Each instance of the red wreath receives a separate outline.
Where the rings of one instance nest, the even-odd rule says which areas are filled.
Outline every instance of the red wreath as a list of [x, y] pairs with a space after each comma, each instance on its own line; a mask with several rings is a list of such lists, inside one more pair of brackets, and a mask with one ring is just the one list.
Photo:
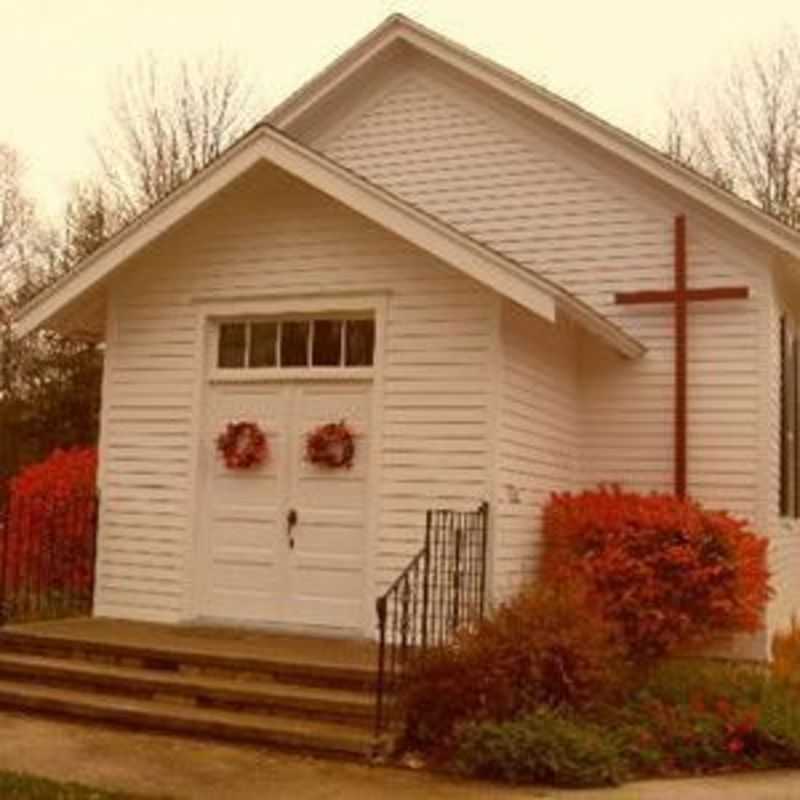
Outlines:
[[343, 420], [337, 423], [328, 423], [318, 427], [307, 436], [306, 449], [306, 458], [310, 463], [335, 468], [352, 468], [355, 454], [355, 443], [353, 433]]
[[224, 432], [217, 437], [217, 449], [229, 469], [247, 469], [262, 464], [269, 456], [267, 439], [263, 431], [256, 423], [242, 421], [228, 423]]

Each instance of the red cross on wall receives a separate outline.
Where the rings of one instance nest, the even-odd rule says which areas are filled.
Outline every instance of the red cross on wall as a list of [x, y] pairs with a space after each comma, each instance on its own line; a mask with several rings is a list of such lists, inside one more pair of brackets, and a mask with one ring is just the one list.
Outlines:
[[685, 497], [687, 492], [687, 374], [688, 370], [687, 345], [687, 315], [689, 303], [696, 301], [707, 302], [734, 299], [748, 299], [750, 290], [746, 287], [723, 287], [700, 289], [687, 288], [686, 215], [678, 215], [674, 222], [674, 287], [668, 290], [623, 292], [615, 294], [615, 302], [625, 305], [667, 303], [673, 304], [674, 322], [674, 492], [680, 497]]

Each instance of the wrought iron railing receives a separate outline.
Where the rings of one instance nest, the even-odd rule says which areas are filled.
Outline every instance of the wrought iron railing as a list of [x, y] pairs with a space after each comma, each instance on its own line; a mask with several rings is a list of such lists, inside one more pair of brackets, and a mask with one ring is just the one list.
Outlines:
[[97, 498], [90, 494], [61, 497], [51, 495], [11, 496], [0, 510], [0, 624], [83, 615], [91, 612], [94, 588], [97, 523]]
[[475, 623], [484, 616], [486, 599], [486, 561], [488, 522], [488, 504], [484, 503], [475, 511], [432, 510], [427, 512], [424, 545], [404, 570], [376, 602], [379, 641], [376, 710], [376, 734], [380, 735], [393, 721], [398, 693], [411, 658], [421, 655], [429, 648], [447, 643], [458, 629]]

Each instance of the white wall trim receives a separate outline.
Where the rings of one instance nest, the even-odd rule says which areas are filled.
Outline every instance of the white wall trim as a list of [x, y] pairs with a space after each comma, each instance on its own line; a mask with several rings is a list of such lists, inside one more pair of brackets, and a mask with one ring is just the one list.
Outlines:
[[202, 314], [211, 319], [242, 317], [271, 317], [294, 314], [310, 315], [332, 313], [345, 315], [351, 312], [374, 311], [376, 303], [384, 301], [388, 292], [347, 292], [318, 289], [301, 294], [295, 293], [254, 294], [211, 297], [201, 296], [191, 299]]
[[379, 530], [383, 480], [383, 413], [385, 402], [385, 370], [388, 315], [388, 300], [386, 296], [376, 295], [373, 299], [373, 308], [375, 316], [375, 344], [374, 375], [372, 389], [371, 428], [370, 469], [367, 481], [367, 489], [369, 500], [367, 507], [367, 531], [368, 539], [365, 550], [364, 572], [365, 598], [363, 613], [362, 629], [365, 637], [374, 638], [377, 634], [375, 605], [380, 537]]
[[184, 575], [185, 598], [184, 617], [187, 621], [197, 617], [205, 587], [206, 570], [201, 569], [202, 550], [204, 538], [203, 504], [199, 501], [207, 476], [202, 456], [201, 437], [204, 425], [204, 410], [207, 379], [206, 368], [211, 326], [206, 316], [200, 312], [195, 315], [194, 371], [194, 379], [192, 393], [192, 410], [191, 441], [189, 453], [189, 480], [187, 490], [187, 517], [189, 521], [187, 536]]
[[758, 354], [759, 390], [758, 394], [759, 410], [757, 422], [758, 426], [758, 456], [760, 463], [758, 483], [758, 498], [755, 514], [755, 524], [769, 536], [776, 535], [777, 531], [773, 531], [774, 526], [773, 521], [778, 512], [778, 508], [771, 508], [771, 462], [774, 449], [771, 439], [772, 432], [771, 417], [772, 411], [770, 403], [772, 389], [780, 376], [772, 374], [773, 366], [771, 357], [772, 345], [771, 338], [773, 334], [771, 323], [770, 307], [775, 290], [775, 277], [768, 274], [763, 277], [768, 282], [768, 291], [756, 296], [758, 312]]
[[101, 570], [97, 568], [103, 563], [103, 553], [105, 546], [106, 496], [109, 448], [108, 440], [110, 407], [107, 401], [110, 394], [111, 370], [107, 367], [109, 347], [113, 348], [118, 341], [118, 328], [113, 304], [109, 303], [106, 307], [106, 324], [107, 336], [103, 367], [101, 389], [101, 405], [99, 435], [97, 450], [98, 458], [97, 482], [98, 498], [96, 543], [95, 548], [95, 590], [93, 598], [93, 615], [102, 615], [104, 611], [104, 602]]
[[213, 385], [226, 384], [251, 384], [296, 381], [324, 381], [328, 382], [345, 381], [363, 381], [368, 382], [374, 380], [377, 370], [373, 367], [332, 367], [328, 368], [320, 367], [307, 367], [295, 368], [275, 367], [273, 368], [245, 368], [227, 369], [213, 368], [208, 371], [207, 382]]
[[488, 445], [488, 456], [487, 465], [489, 486], [487, 500], [489, 504], [489, 513], [487, 523], [487, 563], [486, 596], [491, 605], [496, 595], [497, 576], [496, 572], [498, 543], [497, 539], [500, 534], [499, 493], [499, 441], [505, 365], [502, 332], [504, 299], [495, 294], [491, 320], [492, 330], [488, 356], [489, 362], [488, 386], [489, 402], [487, 426]]

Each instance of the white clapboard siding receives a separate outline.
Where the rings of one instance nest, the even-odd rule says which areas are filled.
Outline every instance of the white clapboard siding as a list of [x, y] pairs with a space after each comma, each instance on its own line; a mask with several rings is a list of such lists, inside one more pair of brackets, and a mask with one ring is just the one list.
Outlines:
[[746, 249], [720, 239], [703, 214], [684, 207], [676, 196], [643, 184], [638, 176], [567, 141], [549, 124], [530, 115], [527, 122], [507, 112], [488, 90], [452, 80], [432, 65], [418, 60], [345, 120], [327, 131], [316, 127], [314, 144], [332, 157], [532, 269], [549, 276], [637, 336], [649, 350], [639, 361], [624, 361], [600, 345], [589, 342], [581, 353], [582, 481], [586, 485], [614, 480], [642, 490], [671, 488], [672, 479], [673, 328], [669, 307], [623, 307], [614, 303], [615, 291], [670, 288], [673, 268], [673, 220], [676, 213], [687, 211], [691, 286], [746, 285], [754, 290], [751, 300], [696, 304], [691, 308], [689, 328], [690, 490], [705, 501], [751, 516], [758, 515], [760, 459], [764, 457], [757, 420], [762, 408], [759, 363], [764, 351], [765, 263]]
[[377, 487], [375, 593], [396, 575], [422, 543], [425, 510], [432, 506], [474, 507], [488, 495], [487, 417], [489, 404], [488, 355], [494, 333], [491, 295], [477, 284], [322, 195], [265, 166], [241, 180], [130, 265], [110, 289], [111, 307], [103, 438], [104, 477], [98, 573], [98, 613], [145, 619], [179, 619], [190, 615], [195, 504], [193, 440], [198, 423], [194, 400], [196, 374], [203, 368], [203, 343], [198, 340], [198, 298], [261, 297], [267, 310], [268, 297], [350, 292], [385, 295], [387, 304], [381, 419], [381, 485]]
[[538, 533], [541, 511], [551, 492], [578, 488], [580, 480], [579, 337], [576, 330], [563, 322], [555, 326], [535, 318], [513, 303], [503, 302], [500, 336], [500, 367], [496, 428], [496, 508], [493, 520], [493, 585], [497, 596], [504, 597], [534, 572], [539, 546]]

